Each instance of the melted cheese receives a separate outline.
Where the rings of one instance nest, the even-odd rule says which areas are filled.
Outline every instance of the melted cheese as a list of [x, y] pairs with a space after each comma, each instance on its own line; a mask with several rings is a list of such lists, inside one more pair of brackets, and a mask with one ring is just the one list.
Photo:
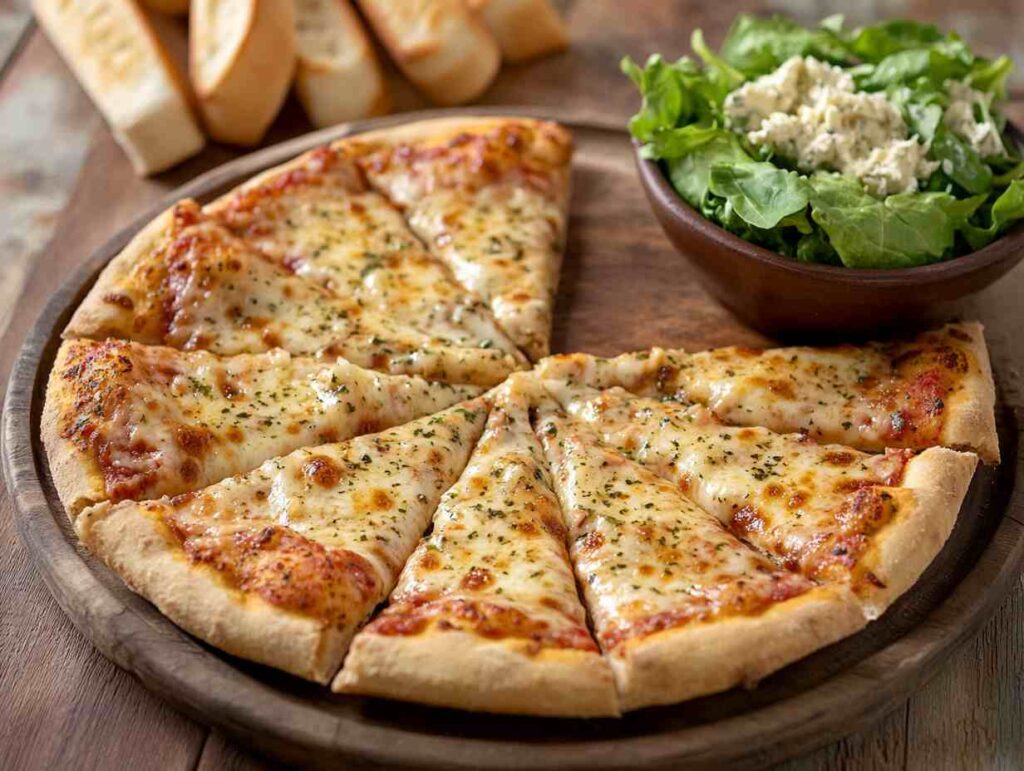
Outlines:
[[434, 518], [432, 532], [416, 550], [403, 571], [391, 599], [391, 605], [369, 629], [378, 632], [395, 628], [393, 621], [431, 617], [436, 614], [450, 626], [464, 629], [461, 608], [474, 608], [472, 616], [486, 621], [487, 629], [475, 628], [490, 637], [522, 637], [526, 631], [532, 644], [593, 648], [585, 623], [585, 612], [579, 600], [565, 545], [565, 530], [541, 448], [529, 425], [527, 398], [510, 383], [501, 390], [483, 436], [459, 482], [445, 495]]
[[69, 393], [61, 418], [61, 434], [94, 457], [105, 476], [110, 499], [154, 497], [185, 492], [253, 468], [266, 459], [306, 446], [338, 441], [399, 424], [445, 408], [478, 394], [480, 388], [427, 382], [419, 378], [385, 375], [344, 362], [292, 356], [280, 350], [262, 354], [221, 357], [205, 352], [185, 352], [127, 342], [78, 340], [66, 343], [58, 367]]
[[518, 353], [516, 347], [500, 330], [485, 304], [454, 281], [444, 266], [430, 255], [409, 229], [400, 213], [380, 194], [367, 190], [353, 162], [343, 159], [340, 151], [321, 147], [269, 177], [263, 176], [208, 209], [234, 232], [304, 277], [358, 300], [395, 320], [452, 344], [498, 348], [510, 354]]
[[619, 389], [602, 392], [561, 390], [559, 394], [573, 416], [591, 426], [610, 446], [677, 484], [694, 502], [729, 526], [732, 531], [764, 552], [775, 556], [788, 566], [815, 578], [856, 579], [857, 559], [874, 534], [898, 512], [902, 497], [892, 486], [898, 484], [908, 456], [900, 452], [874, 456], [835, 445], [818, 445], [796, 434], [777, 434], [762, 428], [724, 426], [703, 406], [688, 407], [634, 397]]
[[671, 484], [619, 454], [601, 447], [589, 431], [550, 411], [536, 429], [557, 476], [559, 494], [569, 530], [571, 557], [602, 647], [610, 653], [627, 641], [668, 629], [730, 615], [759, 613], [772, 604], [799, 595], [815, 587], [811, 581], [779, 568], [736, 538], [718, 520], [689, 501]]

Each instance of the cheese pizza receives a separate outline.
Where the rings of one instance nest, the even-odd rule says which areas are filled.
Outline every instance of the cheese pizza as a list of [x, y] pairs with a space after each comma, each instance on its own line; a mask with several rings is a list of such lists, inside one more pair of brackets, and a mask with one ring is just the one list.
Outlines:
[[656, 349], [607, 359], [579, 353], [550, 357], [538, 365], [542, 377], [601, 388], [619, 386], [638, 394], [706, 405], [721, 419], [735, 425], [762, 426], [781, 432], [800, 432], [820, 441], [841, 443], [873, 452], [895, 447], [922, 449], [939, 445], [975, 451], [987, 462], [998, 462], [999, 452], [994, 416], [995, 391], [982, 326], [976, 323], [951, 324], [908, 340], [822, 348], [794, 347], [761, 350], [733, 347], [688, 354], [684, 351]]
[[862, 627], [867, 622], [845, 586], [821, 585], [776, 563], [735, 536], [719, 520], [687, 499], [674, 485], [602, 444], [585, 425], [574, 423], [557, 409], [545, 408], [537, 428], [555, 475], [575, 570], [600, 643], [615, 673], [622, 710], [676, 702], [758, 680], [780, 667]]
[[309, 355], [321, 352], [342, 356], [356, 364], [397, 374], [417, 374], [427, 378], [493, 386], [520, 366], [515, 358], [496, 349], [453, 347], [434, 340], [354, 301], [291, 273], [237, 238], [202, 212], [194, 202], [181, 202], [149, 225], [104, 271], [65, 329], [65, 337], [120, 338], [190, 350], [201, 349], [227, 355], [267, 351], [277, 346], [295, 354]]
[[41, 427], [43, 442], [52, 460], [51, 473], [61, 499], [70, 515], [99, 500], [145, 499], [190, 491], [256, 467], [266, 459], [306, 446], [334, 442], [397, 425], [438, 411], [479, 394], [479, 387], [425, 381], [416, 377], [385, 375], [343, 361], [292, 356], [284, 351], [223, 357], [203, 351], [187, 352], [117, 340], [96, 341], [81, 339], [63, 343], [50, 376]]
[[302, 450], [267, 461], [248, 474], [229, 478], [203, 490], [146, 502], [100, 503], [81, 512], [75, 526], [83, 543], [179, 626], [231, 654], [276, 667], [311, 680], [326, 683], [338, 668], [353, 633], [385, 596], [434, 511], [443, 492], [458, 478], [484, 425], [487, 411], [484, 401], [476, 400], [377, 434]]
[[565, 238], [569, 192], [570, 135], [557, 124], [521, 119], [500, 118], [460, 119], [430, 121], [367, 134], [341, 143], [359, 155], [370, 183], [403, 208], [411, 228], [451, 268], [458, 281], [487, 301], [506, 333], [534, 360], [548, 354], [554, 301]]
[[566, 532], [541, 449], [529, 423], [529, 382], [515, 376], [499, 390], [484, 434], [459, 482], [446, 494], [434, 518], [433, 529], [408, 562], [386, 609], [355, 638], [351, 652], [334, 685], [335, 690], [419, 701], [437, 705], [498, 712], [577, 716], [610, 715], [618, 711], [612, 674], [589, 633], [566, 550]]
[[850, 586], [869, 618], [875, 618], [914, 582], [941, 549], [951, 531], [977, 462], [976, 455], [938, 447], [915, 455], [909, 450], [891, 450], [873, 455], [839, 445], [818, 444], [799, 434], [780, 434], [761, 427], [739, 427], [723, 424], [707, 407], [678, 405], [630, 395], [621, 389], [602, 391], [548, 383], [569, 413], [590, 427], [610, 446], [672, 481], [703, 509], [719, 518], [734, 534], [808, 578]]

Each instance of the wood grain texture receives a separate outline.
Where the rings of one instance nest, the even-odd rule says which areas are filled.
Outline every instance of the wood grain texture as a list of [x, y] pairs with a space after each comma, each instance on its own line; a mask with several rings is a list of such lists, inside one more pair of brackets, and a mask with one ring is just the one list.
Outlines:
[[[0, 63], [14, 51], [16, 58], [0, 69], [0, 184], [4, 194], [1, 220], [38, 169], [48, 169], [46, 155], [65, 142], [82, 153], [54, 171], [29, 216], [7, 219], [0, 240], [0, 311], [11, 323], [0, 346], [0, 387], [4, 386], [17, 345], [45, 300], [89, 250], [178, 183], [238, 155], [234, 150], [213, 146], [184, 166], [156, 180], [138, 181], [48, 42], [36, 31], [26, 38], [27, 0], [0, 0]], [[100, 656], [68, 623], [31, 565], [13, 530], [9, 501], [0, 501], [0, 670], [0, 768], [53, 768], [54, 759], [76, 759], [75, 766], [120, 767], [127, 759], [142, 768], [262, 768], [267, 766], [173, 711]], [[955, 25], [984, 52], [1011, 51], [1020, 66], [1024, 61], [1024, 5], [1018, 0], [983, 0], [965, 5], [930, 0], [875, 0], [858, 4], [804, 0], [741, 3], [692, 0], [632, 0], [627, 14], [618, 0], [563, 0], [574, 41], [570, 53], [504, 70], [483, 101], [569, 106], [612, 121], [622, 121], [636, 108], [635, 94], [618, 72], [618, 60], [625, 52], [639, 58], [654, 50], [675, 56], [685, 52], [690, 29], [701, 25], [716, 43], [739, 8], [784, 10], [810, 20], [840, 9], [859, 19], [897, 13]], [[977, 638], [963, 647], [937, 678], [872, 728], [786, 765], [802, 769], [1017, 767], [1023, 765], [1021, 631], [1024, 627], [1024, 585], [1019, 588]], [[982, 310], [1001, 322], [987, 329], [992, 347], [1021, 360], [1020, 328], [1024, 323], [1024, 272], [1019, 268], [963, 312]], [[755, 339], [712, 306], [704, 311], [691, 305], [686, 312], [707, 313], [709, 344]], [[615, 245], [578, 240], [563, 280], [579, 278], [591, 260], [615, 258]], [[268, 144], [310, 129], [301, 110], [290, 102], [270, 131]], [[396, 91], [400, 107], [425, 106], [422, 98], [404, 83]], [[633, 299], [646, 302], [662, 301], [667, 293], [647, 286], [646, 277]], [[37, 103], [18, 83], [59, 82], [39, 91]], [[664, 320], [654, 332], [668, 338], [686, 331]], [[57, 247], [45, 266], [35, 260], [51, 238]], [[1019, 67], [1013, 82], [1015, 95], [1023, 95], [1024, 71]], [[628, 223], [660, 237], [653, 221]], [[1024, 101], [1007, 110], [1015, 120], [1024, 120]], [[642, 270], [657, 271], [648, 255], [636, 255]], [[1008, 386], [1019, 394], [1024, 361]], [[65, 95], [46, 106], [41, 97], [56, 90]], [[567, 320], [579, 320], [571, 306], [557, 310]], [[653, 274], [659, 282], [675, 280], [668, 269]], [[623, 219], [610, 200], [603, 215]], [[567, 332], [557, 344], [571, 345], [575, 336]], [[925, 745], [938, 740], [942, 755]], [[597, 292], [584, 281], [579, 293]], [[971, 685], [992, 680], [992, 689]], [[12, 94], [21, 100], [8, 108]], [[81, 722], [90, 732], [74, 729]]]

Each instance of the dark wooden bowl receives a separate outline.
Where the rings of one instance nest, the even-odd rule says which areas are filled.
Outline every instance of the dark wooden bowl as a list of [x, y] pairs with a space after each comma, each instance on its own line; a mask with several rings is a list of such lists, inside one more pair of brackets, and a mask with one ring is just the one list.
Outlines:
[[640, 144], [634, 141], [639, 177], [658, 222], [677, 251], [693, 264], [700, 282], [711, 295], [746, 322], [770, 336], [812, 339], [878, 334], [939, 322], [957, 313], [953, 302], [983, 289], [1012, 269], [1024, 256], [1024, 225], [1018, 226], [989, 245], [968, 255], [931, 265], [891, 270], [850, 268], [802, 263], [737, 237], [702, 216], [676, 193], [658, 161], [645, 160], [639, 155]]

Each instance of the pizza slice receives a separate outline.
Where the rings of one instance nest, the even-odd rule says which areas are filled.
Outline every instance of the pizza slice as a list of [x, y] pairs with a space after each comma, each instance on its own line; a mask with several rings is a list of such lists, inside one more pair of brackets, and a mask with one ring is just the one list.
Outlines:
[[818, 441], [841, 443], [864, 450], [880, 451], [888, 447], [919, 449], [940, 445], [977, 452], [985, 462], [999, 462], [999, 450], [994, 413], [995, 392], [982, 326], [975, 322], [951, 324], [908, 340], [829, 347], [790, 347], [764, 350], [730, 347], [689, 354], [680, 350], [654, 349], [609, 359], [581, 354], [552, 356], [539, 364], [542, 378], [566, 381], [597, 388], [622, 387], [637, 394], [706, 405], [724, 422], [746, 426], [764, 426], [780, 432], [800, 432]]
[[549, 387], [574, 418], [591, 426], [606, 444], [673, 482], [700, 507], [718, 517], [738, 537], [812, 580], [849, 585], [870, 618], [878, 617], [900, 594], [909, 589], [943, 546], [954, 525], [977, 462], [975, 454], [934, 447], [915, 455], [911, 450], [893, 450], [873, 455], [839, 445], [817, 444], [801, 434], [779, 434], [763, 428], [723, 425], [707, 407], [682, 405], [633, 396], [619, 388], [600, 392], [550, 383]]
[[335, 442], [388, 428], [443, 409], [481, 393], [479, 387], [425, 381], [417, 377], [385, 375], [343, 361], [292, 356], [284, 351], [223, 357], [203, 351], [188, 352], [118, 340], [97, 341], [80, 339], [63, 342], [50, 375], [40, 428], [54, 483], [68, 513], [73, 517], [84, 507], [103, 500], [144, 499], [187, 492], [256, 467], [263, 461], [304, 446]]
[[432, 256], [409, 229], [400, 212], [381, 195], [369, 189], [359, 167], [336, 146], [315, 149], [282, 166], [268, 170], [203, 209], [238, 236], [295, 273], [375, 309], [398, 322], [456, 346], [496, 348], [519, 358], [519, 351], [498, 326], [486, 304], [463, 288], [438, 259]]
[[370, 183], [403, 209], [413, 231], [450, 267], [458, 281], [487, 301], [506, 334], [534, 360], [548, 354], [554, 302], [567, 224], [572, 136], [557, 124], [518, 118], [459, 118], [422, 122], [341, 140], [342, 146], [359, 156]]
[[559, 410], [543, 406], [537, 428], [556, 478], [556, 487], [566, 519], [572, 561], [599, 641], [615, 673], [622, 710], [672, 703], [754, 682], [785, 665], [856, 631], [867, 621], [846, 587], [822, 586], [769, 560], [736, 537], [717, 519], [687, 500], [674, 485], [598, 442], [586, 426], [571, 421]]
[[232, 477], [197, 492], [146, 502], [102, 503], [84, 510], [75, 522], [81, 542], [181, 628], [229, 653], [324, 683], [337, 671], [353, 633], [391, 589], [398, 572], [427, 526], [443, 492], [458, 478], [484, 425], [487, 411], [485, 401], [478, 399], [384, 432], [299, 451], [266, 462], [248, 474]]
[[565, 529], [541, 449], [530, 427], [528, 393], [519, 389], [526, 381], [516, 376], [499, 390], [484, 434], [459, 482], [446, 494], [434, 518], [432, 533], [419, 545], [404, 570], [385, 610], [356, 636], [349, 655], [333, 686], [336, 691], [373, 695], [479, 711], [571, 716], [609, 715], [618, 712], [612, 674], [589, 633], [566, 551]]
[[513, 357], [499, 350], [448, 346], [390, 320], [384, 315], [295, 275], [248, 246], [201, 212], [195, 202], [183, 201], [156, 219], [107, 267], [76, 312], [64, 333], [65, 337], [120, 338], [190, 350], [206, 350], [225, 355], [261, 352], [280, 347], [294, 354], [306, 355], [320, 352], [343, 357], [359, 365], [396, 374], [416, 374], [429, 379], [489, 386], [499, 382], [520, 365]]

